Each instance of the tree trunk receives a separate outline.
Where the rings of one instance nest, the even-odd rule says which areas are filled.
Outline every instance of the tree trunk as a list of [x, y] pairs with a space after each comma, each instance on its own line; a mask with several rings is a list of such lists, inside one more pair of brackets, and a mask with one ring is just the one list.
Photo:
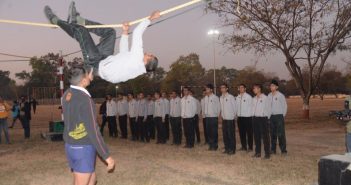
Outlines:
[[306, 96], [307, 97], [303, 97], [303, 111], [302, 118], [305, 119], [310, 119], [310, 115], [308, 114], [310, 113], [309, 109], [310, 97]]

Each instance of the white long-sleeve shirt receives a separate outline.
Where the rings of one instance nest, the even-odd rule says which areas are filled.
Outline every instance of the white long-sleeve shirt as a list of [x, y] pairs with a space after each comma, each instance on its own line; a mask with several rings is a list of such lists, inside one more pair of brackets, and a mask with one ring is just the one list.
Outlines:
[[164, 98], [162, 98], [165, 105], [165, 114], [168, 115], [170, 114], [170, 101], [168, 99]]
[[187, 95], [189, 96], [184, 96], [181, 100], [181, 117], [184, 118], [193, 118], [195, 116], [197, 108], [196, 101], [194, 97]]
[[255, 117], [265, 117], [270, 118], [271, 114], [271, 107], [269, 103], [269, 101], [266, 95], [265, 94], [261, 94], [258, 98], [256, 95], [253, 99], [252, 108], [252, 115]]
[[287, 104], [285, 96], [280, 92], [278, 90], [274, 96], [272, 93], [269, 93], [268, 98], [269, 103], [271, 107], [272, 115], [277, 115], [282, 114], [285, 118], [287, 111]]
[[140, 117], [144, 117], [145, 120], [147, 117], [147, 103], [145, 99], [141, 99], [143, 100], [139, 100], [138, 103], [138, 109], [137, 107], [138, 111], [138, 116]]
[[131, 50], [129, 50], [128, 35], [122, 35], [120, 42], [120, 51], [117, 55], [112, 55], [103, 60], [99, 64], [99, 76], [109, 82], [116, 83], [123, 82], [135, 78], [140, 75], [146, 73], [145, 65], [143, 61], [144, 56], [142, 35], [151, 22], [149, 19], [147, 19], [139, 24], [134, 30], [133, 33], [132, 45]]
[[237, 115], [239, 117], [252, 117], [252, 98], [249, 94], [245, 92], [246, 93], [240, 94], [236, 97], [236, 101]]
[[127, 100], [123, 98], [123, 99], [118, 101], [117, 104], [117, 112], [118, 116], [122, 116], [128, 114], [128, 104]]
[[221, 110], [221, 115], [224, 121], [225, 120], [234, 120], [235, 117], [237, 112], [236, 109], [236, 102], [234, 96], [228, 93], [224, 95], [223, 94], [220, 98]]
[[138, 110], [137, 101], [134, 99], [133, 99], [129, 101], [128, 104], [128, 114], [130, 118], [134, 118], [138, 116]]
[[174, 98], [173, 97], [170, 101], [170, 117], [180, 117], [181, 115], [181, 99], [178, 97]]
[[111, 101], [107, 101], [106, 104], [106, 116], [116, 116], [117, 112], [117, 106], [114, 100], [109, 100]]
[[148, 104], [147, 113], [148, 116], [153, 116], [154, 114], [154, 112], [155, 104], [153, 100], [149, 100], [147, 104]]
[[205, 117], [218, 117], [220, 112], [220, 104], [219, 99], [216, 95], [212, 94], [210, 96], [206, 96], [205, 99]]
[[162, 117], [163, 122], [165, 119], [166, 114], [165, 109], [165, 105], [164, 100], [160, 98], [161, 99], [156, 100], [155, 102], [154, 117]]

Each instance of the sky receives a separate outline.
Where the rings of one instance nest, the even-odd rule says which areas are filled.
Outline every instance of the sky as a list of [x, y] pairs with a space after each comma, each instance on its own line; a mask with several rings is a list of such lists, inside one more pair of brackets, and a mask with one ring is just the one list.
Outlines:
[[[203, 9], [199, 8], [185, 14], [163, 22], [148, 29], [144, 35], [144, 52], [153, 53], [158, 57], [160, 66], [168, 70], [171, 63], [175, 62], [180, 55], [187, 55], [194, 52], [200, 55], [200, 62], [207, 69], [213, 68], [213, 48], [212, 39], [206, 34], [209, 30], [214, 28], [223, 33], [229, 29], [220, 27], [219, 17], [215, 14], [209, 13], [205, 13]], [[7, 53], [25, 56], [42, 56], [50, 52], [57, 53], [61, 51], [65, 54], [79, 50], [79, 44], [67, 35], [62, 30], [43, 27], [37, 27], [0, 23], [0, 42], [1, 44], [0, 53]], [[147, 16], [154, 10], [164, 10], [188, 1], [190, 0], [80, 0], [76, 0], [76, 5], [77, 9], [83, 17], [106, 24], [114, 24], [126, 21], [130, 21]], [[66, 20], [68, 12], [69, 0], [0, 0], [0, 19], [48, 23], [43, 11], [44, 6], [49, 5], [60, 18]], [[284, 57], [278, 53], [271, 53], [264, 57], [258, 56], [253, 52], [240, 52], [235, 54], [221, 45], [219, 40], [216, 40], [216, 68], [224, 67], [240, 69], [252, 65], [257, 61], [257, 68], [269, 72], [274, 73], [281, 78], [288, 79], [291, 78], [284, 64]], [[25, 70], [30, 71], [29, 62], [13, 62], [3, 63], [0, 63], [0, 70], [9, 70], [13, 79], [15, 73]], [[345, 69], [346, 64], [342, 62], [343, 58], [350, 58], [349, 54], [345, 52], [339, 53], [329, 59], [329, 63], [335, 65], [341, 70]], [[10, 57], [0, 55], [0, 60], [15, 59]], [[70, 60], [75, 57], [81, 57], [80, 53], [69, 57], [65, 60]], [[117, 29], [117, 34], [121, 34], [121, 30]], [[116, 49], [118, 49], [118, 42], [116, 42]]]

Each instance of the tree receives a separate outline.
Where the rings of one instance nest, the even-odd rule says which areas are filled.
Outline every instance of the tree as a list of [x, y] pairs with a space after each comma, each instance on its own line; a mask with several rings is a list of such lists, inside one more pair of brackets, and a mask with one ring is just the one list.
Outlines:
[[320, 94], [321, 99], [323, 99], [324, 95], [327, 94], [334, 94], [337, 98], [337, 94], [340, 93], [345, 93], [347, 92], [346, 88], [346, 84], [347, 80], [345, 76], [339, 71], [337, 70], [336, 66], [334, 66], [326, 65], [326, 67], [321, 76], [320, 84], [319, 85], [317, 89], [319, 96]]
[[[216, 69], [216, 79], [217, 89], [221, 84], [225, 83], [229, 86], [231, 86], [236, 79], [239, 72], [238, 70], [231, 68], [227, 68], [223, 66], [219, 69]], [[211, 70], [206, 71], [205, 75], [202, 81], [203, 81], [202, 84], [204, 85], [210, 82], [213, 83], [214, 73], [213, 74], [213, 69], [209, 69]], [[219, 92], [218, 89], [217, 92]]]
[[0, 81], [1, 87], [0, 96], [4, 98], [5, 99], [9, 99], [18, 98], [14, 95], [18, 94], [16, 92], [15, 85], [15, 81], [11, 80], [10, 76], [9, 78], [10, 72], [8, 71], [4, 71], [0, 70]]
[[[246, 67], [238, 72], [238, 74], [235, 80], [234, 82], [233, 80], [233, 87], [237, 87], [241, 84], [245, 84], [247, 87], [247, 92], [252, 94], [252, 89], [253, 85], [258, 83], [259, 84], [265, 85], [269, 80], [265, 75], [265, 73], [261, 71], [256, 70], [256, 68], [254, 67]], [[268, 92], [267, 90], [269, 89], [265, 88], [264, 87], [264, 92]]]
[[203, 85], [202, 83], [201, 85], [201, 80], [204, 76], [205, 74], [205, 70], [202, 66], [199, 59], [199, 55], [195, 54], [196, 53], [192, 53], [187, 56], [180, 56], [177, 61], [172, 64], [171, 63], [170, 70], [167, 74], [161, 85], [161, 89], [164, 90], [168, 91], [175, 90], [179, 90], [181, 86], [190, 85], [190, 86], [194, 86]]
[[[270, 51], [282, 53], [285, 58], [285, 64], [296, 85], [303, 100], [303, 112], [304, 118], [309, 118], [309, 108], [310, 98], [317, 88], [319, 84], [321, 75], [328, 57], [338, 49], [350, 49], [351, 9], [351, 2], [348, 0], [292, 0], [241, 0], [240, 8], [241, 14], [234, 9], [238, 6], [237, 1], [227, 0], [215, 0], [210, 3], [208, 9], [218, 13], [224, 26], [232, 28], [233, 32], [222, 35], [223, 43], [235, 52], [242, 50], [253, 50], [260, 54], [264, 54]], [[308, 65], [308, 74], [305, 78], [302, 73], [301, 65]], [[316, 71], [315, 76], [312, 71]], [[304, 84], [305, 79], [308, 83]]]

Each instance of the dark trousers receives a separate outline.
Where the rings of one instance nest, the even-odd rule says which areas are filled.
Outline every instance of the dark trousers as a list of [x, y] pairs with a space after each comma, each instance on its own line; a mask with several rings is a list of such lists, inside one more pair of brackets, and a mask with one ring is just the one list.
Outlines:
[[7, 118], [0, 118], [0, 143], [2, 142], [1, 139], [2, 141], [1, 134], [2, 136], [2, 132], [4, 132], [6, 143], [8, 144], [10, 143], [9, 138], [8, 129]]
[[147, 134], [150, 139], [155, 139], [155, 123], [153, 117], [153, 115], [148, 115], [147, 118], [147, 127], [148, 129]]
[[169, 118], [170, 118], [168, 114], [166, 114], [165, 118], [165, 122], [166, 136], [166, 140], [169, 140], [170, 132], [170, 125]]
[[[62, 28], [65, 32], [73, 38], [77, 40], [79, 44], [82, 51], [83, 57], [86, 64], [91, 66], [97, 68], [100, 61], [114, 53], [115, 42], [116, 38], [116, 31], [111, 28], [98, 28], [88, 29], [83, 26], [76, 24], [70, 24], [64, 21], [60, 20], [58, 22], [58, 26]], [[96, 45], [90, 33], [94, 33], [96, 35], [100, 37], [100, 43]], [[100, 25], [100, 23], [94, 22], [89, 20], [85, 20], [85, 25]]]
[[186, 146], [189, 147], [194, 147], [195, 137], [195, 123], [194, 118], [183, 118], [184, 136], [185, 134], [186, 142]]
[[271, 150], [272, 152], [276, 152], [276, 148], [277, 138], [279, 142], [279, 146], [281, 150], [282, 153], [287, 152], [286, 147], [286, 141], [285, 128], [284, 117], [281, 113], [280, 115], [272, 115], [270, 119], [271, 143]]
[[253, 150], [253, 134], [252, 121], [252, 117], [238, 117], [238, 126], [240, 138], [241, 144], [242, 149], [245, 150], [250, 149], [248, 150]]
[[182, 117], [170, 117], [170, 121], [171, 127], [173, 138], [173, 144], [177, 144], [177, 145], [181, 144], [182, 136], [181, 118]]
[[208, 139], [209, 141], [207, 131], [206, 121], [206, 118], [204, 118], [202, 119], [203, 123], [203, 127], [204, 133], [205, 143], [208, 144], [209, 143]]
[[22, 126], [24, 130], [24, 137], [27, 138], [25, 139], [30, 138], [30, 120], [28, 118], [22, 117], [21, 116], [21, 120]]
[[235, 152], [236, 148], [235, 128], [235, 124], [234, 120], [223, 120], [222, 125], [223, 139], [225, 147], [225, 151], [231, 152]]
[[140, 140], [144, 142], [145, 141], [149, 142], [150, 141], [150, 137], [149, 139], [147, 132], [148, 130], [147, 123], [146, 119], [144, 122], [144, 117], [140, 117], [139, 115], [138, 120], [138, 131], [139, 129], [138, 133]]
[[132, 138], [133, 141], [137, 140], [137, 125], [136, 118], [134, 117], [129, 119], [130, 123], [130, 127]]
[[200, 143], [201, 141], [200, 137], [199, 122], [199, 117], [197, 113], [194, 118], [194, 124], [195, 124], [194, 126], [196, 138], [197, 143]]
[[216, 117], [207, 117], [206, 120], [206, 126], [208, 137], [209, 144], [209, 148], [212, 149], [217, 150], [218, 148], [218, 118]]
[[107, 120], [107, 119], [106, 115], [102, 115], [102, 121], [101, 125], [100, 130], [102, 137], [104, 134], [104, 128], [106, 124]]
[[109, 136], [112, 137], [117, 137], [118, 135], [117, 127], [116, 116], [108, 116], [106, 117], [107, 119], [109, 131]]
[[162, 143], [162, 144], [166, 143], [166, 129], [165, 124], [166, 123], [162, 122], [162, 117], [155, 117], [154, 120], [155, 123], [157, 128], [157, 143]]
[[127, 126], [127, 115], [121, 115], [117, 118], [119, 119], [119, 124], [121, 132], [122, 138], [125, 138], [126, 139], [128, 135]]
[[268, 122], [268, 118], [266, 117], [253, 117], [253, 128], [255, 144], [255, 153], [257, 154], [261, 154], [261, 146], [262, 140], [263, 140], [265, 155], [270, 155], [269, 129]]

